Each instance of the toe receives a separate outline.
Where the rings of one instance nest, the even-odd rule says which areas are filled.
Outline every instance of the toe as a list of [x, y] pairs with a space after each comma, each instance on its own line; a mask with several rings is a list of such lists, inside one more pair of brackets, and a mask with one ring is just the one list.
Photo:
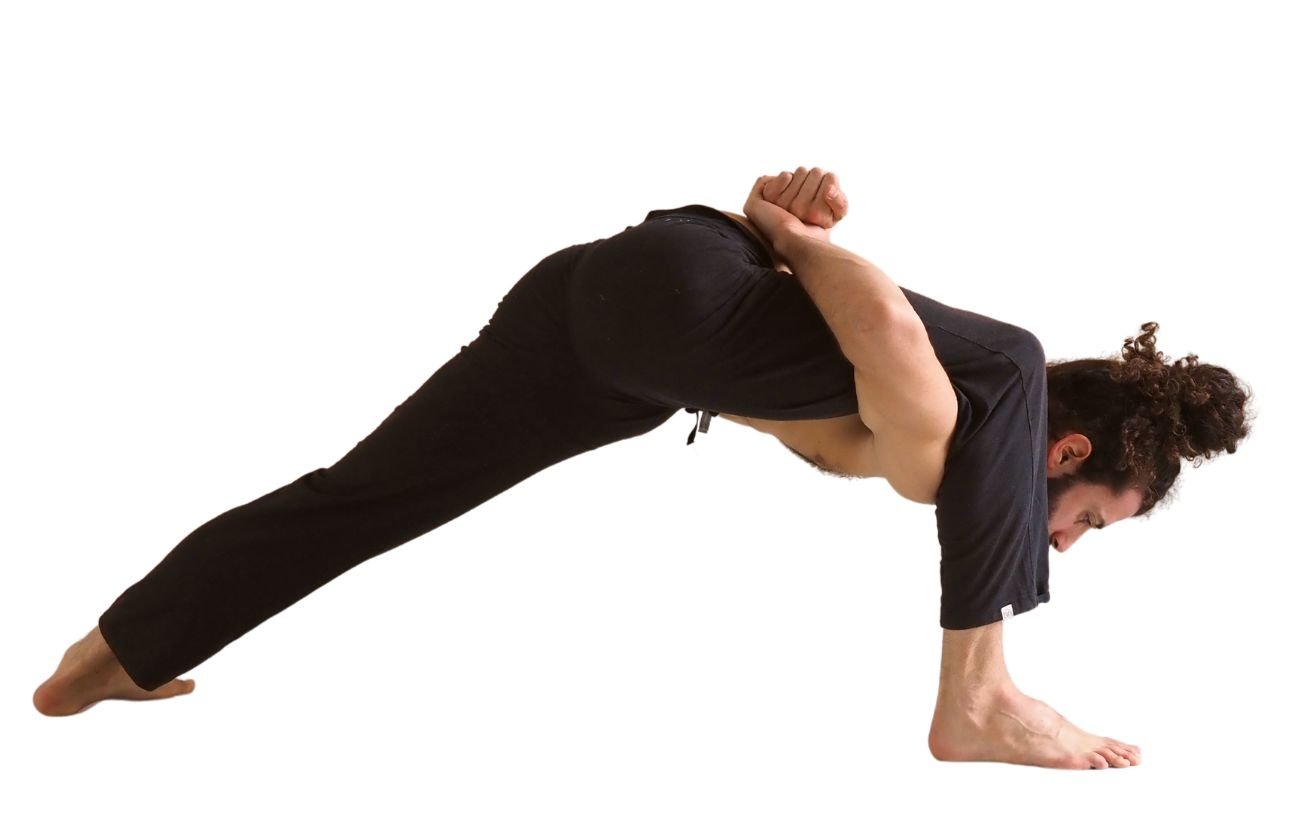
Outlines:
[[1084, 757], [1087, 764], [1085, 768], [1100, 769], [1108, 768], [1108, 764], [1104, 756], [1097, 752], [1088, 752]]
[[1127, 757], [1132, 761], [1136, 762], [1140, 758], [1141, 752], [1139, 747], [1108, 737], [1102, 738], [1109, 746]]
[[1137, 753], [1130, 748], [1120, 743], [1110, 743], [1109, 748], [1117, 754], [1130, 762], [1134, 762], [1137, 758]]
[[1112, 748], [1103, 746], [1097, 749], [1097, 753], [1103, 756], [1107, 761], [1110, 766], [1119, 767], [1124, 767], [1129, 765], [1129, 761]]
[[153, 691], [151, 697], [160, 698], [166, 698], [181, 695], [188, 694], [194, 689], [194, 682], [188, 679], [184, 680], [176, 679]]

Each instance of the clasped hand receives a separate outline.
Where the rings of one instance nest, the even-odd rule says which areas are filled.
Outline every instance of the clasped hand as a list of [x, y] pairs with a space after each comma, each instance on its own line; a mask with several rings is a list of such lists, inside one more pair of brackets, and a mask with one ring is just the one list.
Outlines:
[[761, 176], [755, 183], [743, 208], [744, 214], [780, 254], [792, 237], [803, 237], [829, 243], [831, 230], [848, 214], [848, 202], [834, 173], [826, 173], [816, 166], [809, 170], [800, 165], [793, 173], [787, 171], [774, 176]]

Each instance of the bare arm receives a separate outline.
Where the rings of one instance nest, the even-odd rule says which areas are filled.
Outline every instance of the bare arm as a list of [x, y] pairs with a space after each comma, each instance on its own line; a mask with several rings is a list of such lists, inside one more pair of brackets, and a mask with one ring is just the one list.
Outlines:
[[781, 233], [774, 237], [773, 246], [782, 257], [789, 261], [801, 283], [823, 315], [836, 338], [844, 346], [846, 341], [854, 342], [861, 331], [875, 329], [884, 322], [907, 317], [907, 312], [919, 323], [919, 319], [899, 287], [880, 269], [865, 259], [842, 247], [791, 233]]
[[829, 227], [803, 221], [795, 212], [814, 213], [823, 208], [822, 223], [833, 225], [847, 210], [847, 202], [833, 175], [801, 167], [793, 174], [759, 177], [743, 207], [753, 226], [768, 238], [779, 257], [784, 258], [821, 313], [847, 360], [853, 365], [859, 412], [862, 423], [873, 433], [872, 450], [874, 465], [901, 496], [925, 504], [935, 504], [957, 418], [957, 400], [951, 382], [933, 350], [926, 328], [900, 288], [873, 264], [849, 251], [829, 243]]
[[815, 167], [810, 171], [801, 166], [793, 173], [759, 177], [743, 207], [747, 220], [744, 225], [753, 229], [775, 253], [789, 263], [818, 308], [850, 361], [855, 360], [849, 353], [860, 345], [859, 334], [910, 314], [917, 325], [921, 322], [898, 286], [869, 261], [830, 243], [830, 231], [847, 212], [847, 201], [834, 174]]
[[[784, 172], [772, 177], [761, 177], [767, 180], [756, 191], [764, 200], [780, 208], [801, 222], [805, 227], [815, 229], [828, 244], [831, 240], [831, 230], [848, 215], [849, 202], [834, 173], [821, 174], [816, 176], [817, 184], [804, 186], [804, 181], [810, 174], [801, 166], [794, 172]], [[745, 216], [727, 211], [721, 211], [741, 225], [758, 239], [773, 257], [775, 262], [774, 268], [792, 275], [791, 268], [762, 230]]]
[[950, 379], [938, 360], [923, 323], [898, 286], [877, 267], [844, 248], [792, 234], [778, 234], [776, 247], [790, 262], [797, 277], [825, 319], [846, 358], [854, 367], [860, 414], [865, 424], [879, 435], [888, 432], [913, 444], [942, 440], [946, 442], [956, 422], [957, 403]]

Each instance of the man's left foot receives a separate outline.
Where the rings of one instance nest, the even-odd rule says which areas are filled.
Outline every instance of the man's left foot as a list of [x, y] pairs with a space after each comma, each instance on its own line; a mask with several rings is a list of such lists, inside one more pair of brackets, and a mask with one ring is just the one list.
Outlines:
[[191, 693], [195, 686], [192, 680], [175, 679], [152, 691], [145, 690], [133, 682], [110, 649], [97, 626], [90, 633], [68, 648], [53, 675], [37, 688], [33, 695], [33, 704], [38, 711], [49, 716], [65, 716], [79, 713], [105, 699], [136, 700], [151, 700], [167, 698]]
[[983, 697], [962, 701], [951, 695], [941, 696], [937, 704], [929, 738], [932, 755], [941, 761], [987, 761], [1070, 769], [1093, 769], [1137, 766], [1142, 761], [1139, 747], [1110, 738], [1085, 732], [1072, 724], [1046, 703], [1023, 694], [1013, 686], [1008, 686]]

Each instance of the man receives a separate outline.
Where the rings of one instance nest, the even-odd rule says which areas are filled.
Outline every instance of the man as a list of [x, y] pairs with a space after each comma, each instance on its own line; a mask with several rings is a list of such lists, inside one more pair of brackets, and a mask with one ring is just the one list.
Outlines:
[[[1001, 651], [1002, 621], [1048, 600], [1046, 546], [1069, 550], [1087, 527], [1101, 527], [1151, 510], [1178, 471], [1155, 456], [1133, 457], [1133, 435], [1110, 434], [1108, 422], [1062, 408], [1052, 414], [1070, 426], [1048, 436], [1048, 371], [1037, 339], [1024, 330], [900, 289], [872, 264], [829, 243], [829, 231], [848, 211], [834, 174], [801, 168], [757, 181], [740, 216], [697, 205], [657, 212], [621, 235], [563, 249], [539, 263], [505, 296], [490, 324], [343, 459], [211, 520], [192, 532], [149, 575], [123, 593], [34, 694], [35, 708], [47, 715], [75, 714], [103, 699], [147, 700], [190, 693], [194, 682], [176, 678], [255, 626], [360, 562], [433, 529], [557, 461], [655, 428], [683, 406], [698, 405], [700, 431], [715, 414], [774, 435], [794, 451], [830, 473], [883, 477], [904, 498], [936, 506], [941, 546], [943, 658], [929, 746], [936, 759], [997, 761], [1067, 768], [1125, 767], [1141, 761], [1137, 746], [1082, 731], [1010, 682]], [[1168, 375], [1145, 347], [1114, 388], [1090, 387], [1109, 406], [1122, 391], [1148, 412], [1139, 378]], [[1239, 392], [1227, 388], [1223, 400], [1227, 449], [1245, 433]], [[1086, 366], [1062, 380], [1063, 388], [1110, 365], [1103, 361], [1076, 361]], [[803, 336], [774, 344], [765, 329], [780, 324]], [[1111, 437], [1125, 441], [1126, 470], [1114, 468]], [[1204, 366], [1197, 383], [1221, 382], [1223, 370]], [[1144, 442], [1147, 455], [1176, 438], [1167, 434]], [[1193, 422], [1208, 400], [1192, 401], [1182, 418]]]

